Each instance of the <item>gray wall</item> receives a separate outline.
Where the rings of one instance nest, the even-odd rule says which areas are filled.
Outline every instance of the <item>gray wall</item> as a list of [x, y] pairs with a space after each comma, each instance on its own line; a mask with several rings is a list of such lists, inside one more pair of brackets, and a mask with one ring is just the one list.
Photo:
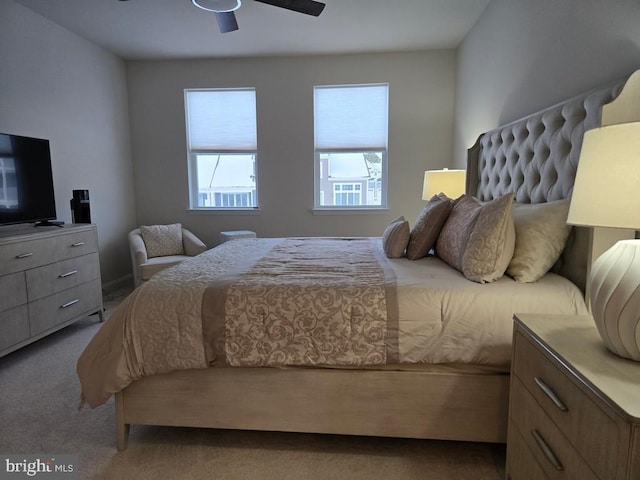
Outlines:
[[454, 147], [454, 165], [463, 167], [467, 148], [473, 145], [478, 135], [485, 131], [589, 90], [627, 76], [640, 67], [640, 1], [631, 0], [493, 0], [457, 51], [457, 69]]
[[[128, 63], [128, 76], [137, 219], [140, 224], [180, 222], [199, 236], [210, 246], [217, 243], [220, 230], [250, 229], [265, 237], [307, 235], [381, 235], [387, 221], [402, 214], [412, 223], [425, 203], [421, 200], [422, 178], [425, 169], [447, 167], [451, 160], [455, 74], [455, 53], [451, 51], [305, 57], [286, 57], [184, 61], [137, 61]], [[389, 127], [389, 211], [381, 214], [313, 215], [313, 85], [388, 82], [390, 86]], [[187, 212], [188, 198], [183, 89], [199, 87], [236, 87], [251, 86], [257, 88], [258, 136], [258, 180], [261, 211], [259, 215], [233, 214], [191, 214]]]
[[126, 233], [135, 223], [133, 204], [133, 188], [127, 103], [125, 64], [116, 57], [10, 0], [0, 2], [0, 132], [47, 138], [50, 142], [58, 219], [71, 223], [71, 215], [69, 203], [73, 189], [90, 189], [92, 221], [98, 225], [101, 265], [103, 282], [107, 283], [131, 272]]

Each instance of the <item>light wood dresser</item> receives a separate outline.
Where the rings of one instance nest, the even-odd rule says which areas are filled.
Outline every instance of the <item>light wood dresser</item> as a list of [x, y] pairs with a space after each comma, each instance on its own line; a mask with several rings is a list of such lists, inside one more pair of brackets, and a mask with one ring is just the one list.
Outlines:
[[606, 349], [591, 318], [587, 316], [574, 316], [519, 314], [514, 317], [514, 343], [511, 378], [507, 458], [507, 478], [514, 480], [562, 479], [601, 480], [640, 479], [640, 363], [618, 357]]
[[103, 310], [97, 235], [95, 224], [74, 224], [61, 227], [50, 227], [16, 226], [0, 228], [0, 357], [7, 354], [91, 314], [98, 313], [101, 321]]

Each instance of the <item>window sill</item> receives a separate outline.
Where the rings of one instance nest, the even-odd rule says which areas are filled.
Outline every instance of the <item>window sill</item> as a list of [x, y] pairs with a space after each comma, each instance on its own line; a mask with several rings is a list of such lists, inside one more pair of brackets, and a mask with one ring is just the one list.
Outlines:
[[258, 208], [246, 208], [224, 209], [187, 209], [187, 213], [191, 215], [261, 215], [261, 210]]
[[389, 212], [388, 208], [352, 208], [346, 209], [324, 208], [315, 208], [311, 210], [313, 215], [381, 215], [386, 214]]

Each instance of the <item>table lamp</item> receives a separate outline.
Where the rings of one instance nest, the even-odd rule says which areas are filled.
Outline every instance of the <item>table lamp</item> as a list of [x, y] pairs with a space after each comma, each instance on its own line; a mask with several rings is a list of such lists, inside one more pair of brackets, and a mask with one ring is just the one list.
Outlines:
[[466, 170], [450, 170], [446, 168], [440, 170], [425, 170], [424, 177], [422, 199], [426, 201], [430, 200], [433, 196], [442, 193], [446, 194], [449, 198], [455, 199], [465, 193]]
[[[617, 124], [590, 130], [585, 133], [573, 190], [567, 223], [580, 226], [636, 230], [640, 229], [640, 122]], [[599, 333], [608, 349], [619, 356], [640, 362], [640, 240], [621, 240], [594, 261], [588, 279], [588, 295], [592, 314]]]

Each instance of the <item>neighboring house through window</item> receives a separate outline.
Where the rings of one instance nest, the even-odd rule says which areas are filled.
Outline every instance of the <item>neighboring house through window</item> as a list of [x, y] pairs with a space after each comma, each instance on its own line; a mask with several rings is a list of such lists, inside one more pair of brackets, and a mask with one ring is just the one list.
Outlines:
[[256, 94], [254, 88], [240, 89], [193, 89], [185, 90], [189, 175], [190, 209], [254, 209], [258, 207], [257, 186], [257, 164]]
[[387, 208], [387, 143], [388, 121], [388, 84], [371, 84], [370, 85], [314, 86], [315, 173], [315, 209], [366, 209]]

